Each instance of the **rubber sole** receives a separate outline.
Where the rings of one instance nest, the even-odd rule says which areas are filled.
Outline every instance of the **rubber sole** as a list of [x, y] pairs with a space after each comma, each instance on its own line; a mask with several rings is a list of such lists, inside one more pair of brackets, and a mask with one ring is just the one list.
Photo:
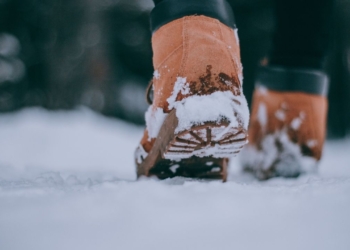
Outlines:
[[156, 176], [161, 179], [171, 178], [177, 176], [196, 178], [215, 179], [220, 179], [226, 182], [227, 176], [228, 158], [237, 155], [247, 142], [247, 132], [243, 127], [235, 128], [229, 126], [229, 123], [225, 118], [218, 122], [208, 122], [201, 125], [195, 125], [188, 130], [183, 131], [179, 133], [175, 133], [178, 124], [178, 120], [174, 109], [164, 121], [157, 138], [151, 150], [145, 159], [140, 164], [136, 162], [137, 168], [137, 176]]

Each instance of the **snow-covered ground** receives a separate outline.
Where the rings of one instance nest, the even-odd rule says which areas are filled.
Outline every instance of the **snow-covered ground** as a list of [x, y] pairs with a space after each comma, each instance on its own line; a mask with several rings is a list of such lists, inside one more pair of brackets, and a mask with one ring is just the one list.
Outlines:
[[49, 112], [39, 109], [28, 109], [14, 114], [0, 115], [0, 250], [26, 249], [41, 250], [72, 249], [77, 250], [84, 249], [153, 249], [266, 249], [271, 250], [308, 249], [350, 249], [350, 140], [327, 142], [324, 158], [318, 175], [304, 176], [297, 179], [275, 179], [260, 183], [249, 176], [240, 173], [237, 161], [232, 161], [229, 182], [202, 182], [180, 178], [162, 181], [151, 179], [135, 180], [133, 152], [142, 134], [143, 129], [117, 120], [105, 118], [85, 109], [68, 112]]

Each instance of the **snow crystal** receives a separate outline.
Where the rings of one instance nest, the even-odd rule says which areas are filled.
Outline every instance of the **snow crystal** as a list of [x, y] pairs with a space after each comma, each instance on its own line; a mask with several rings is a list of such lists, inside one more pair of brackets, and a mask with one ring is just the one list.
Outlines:
[[135, 155], [134, 156], [137, 162], [137, 163], [141, 164], [144, 159], [148, 156], [148, 154], [144, 149], [142, 145], [140, 144], [137, 148], [135, 152]]
[[160, 79], [160, 75], [161, 76], [158, 70], [155, 70], [153, 74], [154, 78], [156, 79]]
[[282, 110], [278, 110], [275, 112], [275, 116], [278, 120], [283, 121], [286, 119], [286, 115], [284, 111]]
[[221, 171], [220, 167], [215, 167], [211, 169], [211, 172], [220, 172]]
[[171, 95], [167, 100], [169, 107], [170, 111], [173, 108], [176, 101], [176, 99], [179, 93], [183, 94], [181, 95], [186, 95], [190, 93], [190, 90], [189, 85], [187, 82], [187, 78], [185, 77], [177, 77], [177, 79], [174, 85], [173, 91]]
[[290, 127], [294, 130], [298, 130], [300, 127], [302, 123], [306, 116], [305, 112], [301, 111], [299, 115], [299, 117], [293, 119], [290, 125]]
[[257, 118], [259, 122], [261, 127], [264, 129], [266, 128], [267, 123], [268, 119], [267, 114], [267, 109], [265, 104], [264, 103], [260, 103], [258, 109]]
[[297, 130], [299, 129], [301, 125], [303, 120], [299, 117], [295, 118], [294, 118], [291, 123], [290, 126], [293, 130]]
[[146, 112], [145, 114], [145, 118], [149, 136], [149, 140], [153, 139], [151, 138], [156, 138], [159, 132], [164, 121], [168, 114], [164, 113], [162, 108], [159, 108], [153, 109], [153, 106], [150, 106]]
[[239, 43], [238, 29], [234, 29], [235, 39], [236, 37], [236, 42], [239, 46], [240, 41]]
[[243, 80], [244, 78], [242, 73], [238, 74], [238, 76], [241, 86], [243, 86]]
[[306, 144], [309, 148], [313, 148], [313, 147], [317, 146], [318, 142], [317, 140], [308, 140]]
[[260, 94], [263, 95], [267, 95], [268, 91], [269, 90], [265, 87], [261, 85], [259, 85], [256, 87], [256, 91]]
[[169, 169], [174, 173], [176, 173], [176, 170], [180, 167], [177, 163], [176, 165], [171, 166]]

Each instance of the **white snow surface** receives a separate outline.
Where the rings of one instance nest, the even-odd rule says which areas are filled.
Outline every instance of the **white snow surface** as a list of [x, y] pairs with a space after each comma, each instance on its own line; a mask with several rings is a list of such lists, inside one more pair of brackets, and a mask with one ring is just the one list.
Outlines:
[[11, 114], [0, 115], [0, 249], [33, 249], [38, 250], [75, 249], [163, 249], [280, 249], [318, 249], [341, 250], [350, 249], [350, 154], [350, 139], [326, 142], [325, 153], [318, 174], [302, 176], [296, 179], [278, 178], [263, 182], [257, 181], [248, 175], [240, 174], [238, 160], [231, 161], [228, 183], [202, 181], [180, 178], [170, 180], [142, 179], [136, 182], [133, 153], [143, 133], [143, 129], [121, 121], [103, 117], [83, 108], [68, 112], [49, 112], [35, 107]]

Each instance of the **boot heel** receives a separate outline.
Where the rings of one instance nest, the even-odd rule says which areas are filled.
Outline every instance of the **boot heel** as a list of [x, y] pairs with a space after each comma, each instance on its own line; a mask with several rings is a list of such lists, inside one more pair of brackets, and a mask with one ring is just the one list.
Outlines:
[[247, 142], [247, 133], [245, 129], [241, 129], [230, 127], [228, 121], [224, 119], [219, 122], [208, 122], [201, 125], [194, 125], [188, 130], [182, 131], [178, 133], [175, 132], [179, 122], [176, 114], [176, 110], [172, 110], [169, 114], [162, 126], [152, 149], [144, 161], [137, 165], [137, 170], [138, 176], [145, 175], [147, 176], [154, 175], [162, 179], [177, 176], [218, 179], [226, 180], [227, 174], [228, 157], [236, 156]]

